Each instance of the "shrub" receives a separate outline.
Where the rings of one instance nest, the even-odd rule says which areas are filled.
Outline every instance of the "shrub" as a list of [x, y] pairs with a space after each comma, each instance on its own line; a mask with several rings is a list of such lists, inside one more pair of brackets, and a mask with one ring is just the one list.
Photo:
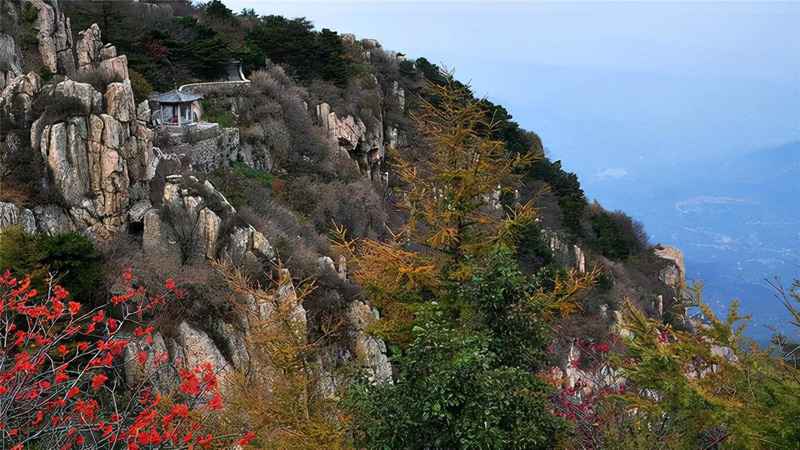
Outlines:
[[143, 75], [137, 71], [129, 68], [129, 76], [133, 93], [137, 103], [147, 100], [153, 91], [153, 87]]
[[612, 259], [621, 260], [644, 251], [648, 246], [647, 237], [643, 230], [643, 226], [628, 216], [623, 211], [607, 212], [596, 203], [592, 206], [590, 220], [591, 226], [594, 236], [590, 241], [590, 245], [605, 256]]
[[42, 125], [51, 125], [65, 120], [70, 117], [85, 115], [90, 113], [82, 102], [78, 98], [59, 94], [53, 95], [39, 95], [34, 102], [32, 106], [32, 115], [40, 117]]
[[276, 166], [293, 173], [317, 174], [330, 178], [334, 176], [333, 168], [329, 161], [329, 148], [319, 127], [315, 126], [309, 114], [306, 101], [307, 93], [293, 83], [279, 66], [270, 65], [267, 70], [257, 72], [251, 75], [251, 83], [241, 109], [241, 120], [260, 131], [255, 139], [263, 139], [262, 145], [266, 145], [272, 156]]
[[209, 174], [208, 178], [217, 189], [224, 194], [227, 200], [237, 209], [250, 205], [256, 205], [268, 201], [272, 195], [272, 185], [275, 179], [270, 173], [251, 168], [242, 162], [236, 162], [230, 167], [220, 168]]
[[[617, 413], [601, 421], [607, 442], [616, 442], [631, 435], [648, 439], [648, 446], [676, 448], [793, 448], [800, 439], [800, 428], [796, 427], [800, 409], [800, 370], [788, 365], [770, 349], [766, 350], [747, 344], [744, 335], [744, 318], [738, 314], [738, 301], [731, 302], [726, 318], [718, 318], [697, 294], [698, 304], [707, 323], [691, 332], [677, 330], [656, 319], [647, 318], [638, 308], [628, 303], [624, 306], [624, 322], [630, 331], [625, 341], [625, 352], [613, 361], [616, 369], [624, 372], [626, 387], [624, 395], [609, 397], [610, 410]], [[785, 301], [791, 301], [779, 292], [778, 297]], [[638, 411], [634, 416], [629, 413], [634, 406]], [[636, 448], [634, 443], [622, 448]]]
[[556, 434], [564, 428], [563, 422], [549, 413], [546, 385], [526, 371], [497, 365], [496, 355], [491, 352], [485, 336], [468, 334], [436, 318], [435, 308], [414, 330], [414, 341], [399, 359], [400, 374], [395, 383], [372, 385], [365, 383], [355, 385], [346, 401], [353, 413], [354, 435], [358, 446], [372, 449], [387, 448], [516, 448], [537, 449], [554, 448]]
[[347, 60], [345, 48], [338, 34], [326, 28], [319, 32], [313, 31], [312, 23], [303, 18], [289, 19], [279, 16], [271, 15], [260, 18], [246, 38], [248, 46], [256, 51], [249, 55], [250, 65], [257, 67], [267, 58], [278, 64], [286, 64], [292, 74], [302, 81], [309, 82], [317, 78], [334, 82], [343, 86], [353, 73], [351, 63]]
[[[0, 333], [0, 408], [4, 412], [0, 441], [14, 450], [25, 448], [84, 448], [90, 445], [94, 448], [121, 445], [131, 448], [182, 448], [178, 443], [207, 447], [211, 442], [229, 449], [239, 437], [209, 435], [205, 424], [222, 406], [216, 376], [211, 366], [179, 368], [179, 387], [173, 393], [162, 396], [154, 393], [150, 381], [155, 372], [164, 369], [167, 362], [161, 354], [156, 355], [147, 341], [152, 342], [152, 328], [139, 323], [167, 300], [183, 295], [171, 284], [160, 293], [152, 295], [133, 287], [131, 273], [123, 274], [123, 293], [92, 309], [71, 299], [68, 291], [51, 282], [41, 291], [34, 290], [28, 277], [15, 278], [8, 272], [0, 276], [0, 303], [4, 306], [0, 314], [7, 325]], [[129, 339], [122, 339], [122, 331], [134, 327], [146, 350], [138, 353], [135, 361], [122, 361]], [[142, 371], [141, 381], [127, 386], [128, 391], [123, 394], [121, 366], [138, 363]], [[248, 435], [239, 442], [250, 440]]]
[[92, 85], [94, 89], [101, 93], [105, 92], [109, 84], [116, 82], [122, 82], [123, 80], [118, 77], [115, 73], [106, 70], [98, 69], [91, 70], [81, 71], [75, 73], [72, 77], [75, 81], [85, 83]]
[[549, 342], [549, 327], [545, 321], [542, 306], [531, 300], [537, 287], [531, 280], [521, 272], [511, 252], [504, 249], [499, 249], [483, 260], [475, 261], [471, 278], [458, 287], [455, 293], [458, 303], [463, 305], [475, 319], [473, 326], [486, 332], [488, 346], [502, 365], [533, 370], [540, 367], [546, 360], [545, 348]]
[[223, 128], [228, 128], [236, 126], [236, 119], [231, 112], [229, 108], [219, 102], [208, 99], [203, 99], [201, 102], [203, 109], [203, 121], [220, 124], [218, 125]]
[[585, 235], [581, 224], [587, 205], [586, 199], [576, 174], [564, 171], [561, 166], [561, 161], [553, 162], [545, 157], [534, 163], [526, 173], [528, 179], [545, 181], [558, 198], [558, 204], [561, 212], [563, 225], [575, 236], [579, 237]]
[[318, 185], [315, 205], [310, 215], [319, 233], [328, 233], [333, 223], [347, 228], [352, 237], [360, 237], [378, 238], [384, 236], [387, 217], [383, 200], [368, 180], [362, 178], [358, 181], [348, 183], [336, 182]]
[[296, 312], [308, 290], [298, 285], [297, 296], [285, 297], [277, 293], [293, 285], [285, 271], [279, 271], [277, 277], [268, 284], [255, 286], [242, 273], [227, 267], [222, 267], [221, 271], [233, 291], [240, 292], [268, 304], [272, 312], [265, 317], [248, 316], [249, 334], [245, 346], [252, 363], [281, 375], [274, 377], [262, 376], [264, 372], [240, 369], [227, 378], [226, 405], [223, 421], [220, 428], [230, 434], [238, 432], [244, 428], [251, 430], [256, 437], [254, 444], [262, 448], [299, 449], [323, 448], [332, 450], [349, 448], [346, 424], [348, 419], [338, 408], [337, 402], [321, 393], [321, 380], [309, 366], [309, 353], [319, 347], [321, 341], [309, 341], [306, 336], [306, 320], [299, 320]]
[[51, 274], [79, 300], [92, 304], [105, 294], [102, 288], [103, 272], [102, 258], [96, 250], [93, 243], [86, 236], [76, 233], [68, 233], [52, 235], [37, 234], [33, 235], [26, 233], [19, 227], [11, 227], [0, 233], [0, 267], [11, 269], [15, 275], [30, 274], [35, 285], [41, 288], [48, 280]]
[[548, 244], [542, 239], [542, 230], [538, 223], [533, 222], [528, 224], [519, 232], [516, 244], [516, 252], [519, 263], [522, 269], [529, 273], [533, 273], [542, 267], [550, 264], [553, 260], [553, 256]]

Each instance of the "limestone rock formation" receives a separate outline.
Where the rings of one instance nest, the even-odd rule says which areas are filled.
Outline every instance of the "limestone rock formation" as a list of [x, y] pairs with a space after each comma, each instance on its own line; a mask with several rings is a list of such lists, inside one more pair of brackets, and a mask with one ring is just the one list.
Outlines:
[[72, 75], [76, 69], [76, 65], [70, 20], [66, 18], [57, 0], [28, 0], [38, 12], [35, 28], [38, 33], [39, 51], [44, 65], [53, 73]]
[[386, 354], [387, 349], [385, 343], [380, 339], [366, 333], [367, 327], [373, 322], [379, 319], [377, 312], [364, 302], [354, 301], [350, 306], [347, 316], [353, 329], [351, 333], [354, 341], [355, 360], [367, 373], [370, 380], [376, 383], [391, 382], [392, 370], [391, 365]]
[[[3, 106], [11, 101], [24, 102], [35, 95], [53, 98], [53, 102], [73, 101], [76, 106], [73, 111], [63, 111], [61, 117], [52, 117], [46, 113], [32, 123], [30, 139], [33, 150], [40, 152], [53, 178], [54, 187], [63, 198], [72, 220], [89, 229], [90, 234], [102, 237], [126, 224], [129, 204], [147, 198], [152, 171], [147, 170], [153, 163], [153, 132], [147, 128], [144, 121], [140, 121], [129, 80], [111, 83], [103, 94], [89, 84], [77, 82], [68, 78], [39, 92], [40, 80], [34, 74], [16, 79], [12, 90], [5, 92], [0, 102]], [[98, 54], [100, 30], [95, 25], [84, 33], [81, 42], [81, 68], [93, 65]], [[102, 62], [114, 61], [110, 65], [121, 76], [127, 77], [127, 59], [122, 57]], [[22, 108], [23, 114], [30, 116], [29, 108]], [[5, 102], [6, 97], [16, 98]]]
[[667, 285], [676, 289], [680, 289], [685, 283], [685, 266], [684, 257], [682, 251], [674, 247], [658, 245], [654, 250], [655, 255], [671, 263], [659, 272], [659, 279]]
[[[332, 142], [337, 145], [341, 153], [350, 157], [356, 161], [361, 171], [371, 178], [379, 173], [380, 164], [385, 156], [384, 136], [383, 127], [368, 128], [362, 119], [350, 115], [340, 118], [327, 103], [322, 103], [316, 106], [316, 116], [318, 122]], [[377, 122], [382, 123], [382, 118]]]
[[10, 35], [0, 32], [0, 91], [5, 88], [8, 83], [18, 76], [22, 75], [22, 58], [19, 49], [14, 40]]
[[174, 175], [167, 178], [163, 194], [161, 211], [151, 210], [142, 215], [144, 228], [143, 245], [145, 251], [177, 254], [183, 251], [182, 257], [201, 256], [209, 259], [226, 258], [235, 263], [254, 262], [261, 259], [272, 260], [275, 256], [274, 250], [267, 239], [250, 225], [235, 225], [223, 236], [223, 224], [233, 219], [237, 211], [209, 181], [202, 183], [196, 178]]

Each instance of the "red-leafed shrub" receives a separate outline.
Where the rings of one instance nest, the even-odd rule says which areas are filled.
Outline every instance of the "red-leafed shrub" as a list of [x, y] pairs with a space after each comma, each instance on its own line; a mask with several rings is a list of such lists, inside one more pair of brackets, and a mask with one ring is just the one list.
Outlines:
[[[180, 370], [180, 383], [173, 393], [159, 392], [149, 382], [151, 373], [145, 373], [144, 381], [134, 386], [125, 386], [121, 372], [128, 340], [122, 337], [126, 331], [135, 328], [134, 334], [151, 342], [152, 327], [145, 323], [146, 318], [165, 303], [184, 294], [170, 279], [161, 293], [149, 294], [142, 288], [136, 288], [130, 271], [123, 274], [125, 290], [101, 306], [90, 308], [71, 300], [68, 291], [50, 282], [45, 293], [32, 288], [29, 276], [18, 280], [8, 272], [0, 276], [0, 424], [0, 440], [5, 448], [19, 449], [31, 447], [61, 449], [84, 448], [126, 448], [132, 450], [150, 448], [230, 448], [240, 436], [212, 436], [202, 425], [223, 407], [216, 376], [210, 363]], [[154, 372], [169, 360], [167, 355], [141, 352], [134, 358]], [[146, 364], [151, 357], [154, 364]]]

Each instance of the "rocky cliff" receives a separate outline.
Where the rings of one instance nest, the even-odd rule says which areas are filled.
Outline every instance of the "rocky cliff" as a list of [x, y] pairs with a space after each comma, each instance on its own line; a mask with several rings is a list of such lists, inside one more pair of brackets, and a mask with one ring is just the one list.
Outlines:
[[[190, 150], [200, 150], [188, 167], [170, 163], [176, 154], [153, 147], [156, 131], [150, 127], [150, 110], [146, 101], [135, 104], [126, 55], [118, 55], [115, 47], [102, 41], [102, 30], [95, 24], [73, 38], [69, 19], [65, 17], [57, 0], [28, 0], [10, 4], [16, 17], [33, 8], [39, 55], [45, 67], [56, 76], [46, 81], [36, 72], [24, 73], [19, 48], [11, 35], [0, 34], [0, 62], [2, 90], [0, 97], [0, 179], [5, 187], [0, 194], [0, 230], [16, 225], [31, 233], [82, 232], [99, 242], [112, 240], [121, 233], [141, 232], [140, 247], [133, 251], [184, 262], [190, 259], [223, 260], [235, 265], [269, 268], [277, 259], [269, 238], [240, 218], [237, 211], [211, 183], [179, 172], [189, 169], [210, 170], [237, 160], [256, 165], [239, 154], [238, 129], [223, 130], [192, 143]], [[248, 299], [249, 310], [225, 318], [208, 316], [202, 324], [181, 321], [167, 331], [156, 333], [152, 343], [137, 342], [128, 352], [149, 351], [151, 364], [157, 358], [166, 358], [179, 366], [211, 362], [219, 372], [246, 368], [250, 362], [245, 345], [251, 313], [264, 320], [277, 305], [292, 303], [294, 321], [306, 333], [306, 311], [298, 301], [289, 273], [283, 270], [281, 286], [270, 299]], [[340, 381], [325, 365], [337, 365], [348, 359], [366, 367], [377, 381], [389, 381], [391, 373], [384, 343], [364, 332], [376, 313], [364, 302], [354, 302], [348, 309], [345, 333], [351, 342], [327, 347], [325, 358], [320, 357], [321, 378], [328, 380], [329, 394]], [[332, 112], [328, 134], [342, 146], [365, 150], [368, 171], [383, 155], [383, 129], [367, 130], [358, 118], [346, 117], [341, 123]], [[33, 192], [45, 191], [47, 200], [12, 190], [20, 157], [37, 170], [31, 183]], [[89, 72], [108, 82], [100, 84], [76, 81]], [[133, 381], [142, 370], [134, 363], [128, 365], [127, 377]], [[161, 373], [162, 388], [174, 382], [175, 376]], [[338, 276], [347, 278], [346, 270], [341, 270]]]
[[[369, 77], [364, 86], [347, 86], [347, 95], [361, 98], [344, 107], [295, 85], [279, 67], [263, 72], [252, 82], [192, 84], [215, 106], [235, 119], [238, 126], [208, 125], [176, 134], [153, 128], [148, 101], [136, 102], [127, 59], [113, 44], [103, 42], [103, 31], [95, 24], [74, 36], [57, 0], [27, 0], [8, 3], [13, 21], [22, 23], [25, 11], [36, 13], [30, 24], [36, 36], [38, 59], [53, 76], [46, 80], [37, 72], [24, 73], [27, 63], [13, 34], [0, 34], [0, 230], [16, 225], [31, 233], [80, 232], [100, 243], [129, 232], [137, 243], [132, 253], [171, 261], [171, 268], [195, 260], [204, 265], [216, 260], [267, 271], [278, 263], [278, 246], [304, 247], [297, 224], [280, 234], [270, 222], [305, 222], [349, 203], [357, 203], [357, 213], [343, 214], [352, 226], [365, 222], [364, 229], [384, 231], [387, 217], [374, 214], [368, 201], [388, 185], [387, 151], [405, 146], [409, 127], [402, 128], [408, 93], [397, 79]], [[138, 340], [128, 349], [130, 358], [141, 351], [149, 353], [148, 365], [163, 357], [177, 365], [211, 362], [219, 372], [250, 369], [251, 359], [246, 348], [252, 320], [265, 320], [275, 309], [289, 304], [294, 322], [310, 341], [324, 333], [316, 315], [338, 307], [341, 340], [324, 345], [315, 356], [322, 392], [331, 396], [347, 382], [335, 370], [343, 365], [357, 366], [374, 382], [392, 382], [392, 370], [385, 343], [367, 332], [379, 313], [358, 295], [345, 298], [336, 292], [308, 309], [298, 300], [291, 272], [280, 270], [281, 287], [268, 297], [240, 299], [248, 308], [229, 315], [203, 313], [200, 318], [184, 318], [156, 333], [151, 343]], [[658, 246], [653, 254], [655, 275], [636, 270], [626, 263], [605, 258], [565, 231], [545, 228], [539, 235], [555, 265], [584, 273], [601, 268], [605, 286], [592, 291], [579, 320], [595, 327], [591, 330], [578, 328], [584, 341], [609, 332], [626, 333], [619, 316], [620, 302], [626, 298], [666, 321], [667, 312], [682, 303], [686, 272], [680, 250]], [[296, 165], [294, 200], [302, 214], [285, 214], [281, 207], [267, 210], [267, 226], [255, 226], [206, 174], [238, 164], [285, 177], [290, 163]], [[552, 375], [570, 386], [589, 390], [619, 383], [606, 366], [589, 370], [575, 365], [584, 349], [574, 334], [564, 336], [560, 360]], [[348, 272], [343, 261], [334, 262], [322, 244], [312, 256], [297, 252], [316, 266], [312, 275], [348, 284]], [[384, 52], [377, 41], [344, 35], [342, 40], [368, 63], [404, 61], [400, 54]], [[320, 192], [302, 190], [315, 169], [328, 186], [347, 190], [322, 199], [317, 211], [304, 207], [319, 200]], [[175, 380], [174, 374], [163, 372], [157, 382], [165, 390]], [[130, 363], [126, 374], [131, 382], [142, 374], [140, 366]], [[649, 290], [650, 274], [659, 280], [657, 295]], [[503, 207], [499, 194], [488, 201], [499, 211]], [[278, 191], [288, 182], [285, 178], [274, 185]], [[19, 190], [23, 177], [30, 186]], [[268, 366], [255, 371], [269, 373]]]

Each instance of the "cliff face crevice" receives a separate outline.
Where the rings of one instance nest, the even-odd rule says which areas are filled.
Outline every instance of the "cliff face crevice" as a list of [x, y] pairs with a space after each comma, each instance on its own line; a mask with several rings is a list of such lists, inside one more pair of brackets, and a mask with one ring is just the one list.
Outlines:
[[[98, 68], [112, 75], [108, 78], [120, 81], [109, 83], [101, 93], [92, 85], [70, 79], [76, 72], [73, 43], [69, 20], [65, 18], [56, 0], [50, 3], [38, 0], [30, 3], [38, 10], [37, 25], [41, 57], [48, 69], [59, 75], [55, 81], [45, 85], [39, 76], [33, 73], [11, 80], [0, 98], [5, 123], [12, 123], [15, 129], [30, 129], [30, 134], [19, 150], [38, 152], [46, 165], [41, 183], [48, 186], [60, 200], [59, 204], [47, 206], [60, 208], [69, 219], [56, 221], [64, 225], [63, 231], [73, 230], [72, 224], [92, 235], [107, 237], [125, 224], [128, 206], [148, 196], [149, 184], [148, 168], [154, 157], [152, 145], [153, 133], [138, 117], [127, 69], [127, 59], [110, 52], [101, 52], [100, 30], [96, 25], [83, 33], [84, 39], [79, 41], [81, 70]], [[8, 146], [16, 137], [14, 133], [0, 133], [0, 140]], [[34, 111], [34, 101], [44, 107], [43, 112]], [[37, 229], [50, 228], [37, 225]]]
[[38, 33], [39, 51], [44, 66], [53, 74], [64, 74], [71, 75], [76, 71], [75, 50], [70, 20], [64, 14], [57, 0], [25, 0], [24, 3], [29, 3], [38, 11], [35, 28]]

